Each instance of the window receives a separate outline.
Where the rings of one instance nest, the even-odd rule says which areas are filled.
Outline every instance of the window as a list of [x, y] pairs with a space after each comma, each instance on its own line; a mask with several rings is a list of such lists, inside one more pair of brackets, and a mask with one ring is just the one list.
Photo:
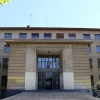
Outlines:
[[7, 69], [8, 67], [8, 58], [3, 58], [3, 68]]
[[88, 46], [88, 52], [91, 52], [91, 46]]
[[51, 33], [44, 33], [44, 39], [51, 39]]
[[19, 33], [19, 38], [22, 38], [20, 39], [25, 38], [27, 37], [27, 33]]
[[93, 86], [94, 85], [93, 76], [92, 74], [91, 76], [91, 85]]
[[92, 67], [92, 59], [89, 59], [90, 67], [91, 69]]
[[76, 34], [69, 34], [69, 39], [76, 39]]
[[9, 52], [10, 50], [9, 46], [8, 45], [4, 45], [4, 52]]
[[1, 67], [1, 61], [0, 63], [0, 69]]
[[64, 34], [62, 33], [57, 33], [56, 36], [57, 39], [64, 39]]
[[39, 37], [39, 33], [32, 33], [32, 38], [34, 39], [38, 39]]
[[99, 52], [100, 52], [100, 46], [96, 46], [96, 51]]
[[49, 68], [51, 69], [54, 68], [52, 69], [59, 68], [59, 56], [53, 55], [51, 56], [38, 56], [38, 68]]
[[5, 38], [12, 38], [12, 33], [5, 33]]
[[85, 40], [90, 39], [90, 34], [83, 34], [83, 39], [87, 39]]
[[96, 40], [100, 40], [100, 34], [96, 34], [94, 35]]
[[100, 57], [98, 60], [98, 68], [100, 68]]
[[100, 79], [100, 74], [99, 76], [99, 81]]
[[7, 76], [2, 76], [1, 86], [2, 85], [3, 86], [7, 86]]

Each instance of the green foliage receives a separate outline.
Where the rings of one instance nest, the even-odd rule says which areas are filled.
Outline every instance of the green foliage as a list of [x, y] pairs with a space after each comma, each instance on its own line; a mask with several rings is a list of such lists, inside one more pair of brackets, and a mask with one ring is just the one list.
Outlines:
[[11, 0], [0, 0], [0, 5], [5, 4], [6, 4]]
[[100, 89], [100, 81], [96, 82], [96, 85], [94, 87], [95, 92], [96, 91]]

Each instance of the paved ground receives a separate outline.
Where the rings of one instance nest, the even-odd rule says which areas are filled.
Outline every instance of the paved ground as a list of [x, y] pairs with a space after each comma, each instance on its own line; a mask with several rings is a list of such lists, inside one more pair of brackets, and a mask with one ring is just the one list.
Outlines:
[[100, 100], [100, 99], [85, 95], [86, 94], [83, 94], [75, 92], [24, 92], [19, 94], [18, 94], [14, 96], [13, 96], [2, 100]]

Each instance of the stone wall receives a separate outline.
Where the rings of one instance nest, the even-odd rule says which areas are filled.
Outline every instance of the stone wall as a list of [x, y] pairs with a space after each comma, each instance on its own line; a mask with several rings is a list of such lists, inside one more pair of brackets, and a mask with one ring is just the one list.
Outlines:
[[87, 45], [80, 45], [74, 44], [72, 47], [73, 57], [73, 61], [74, 75], [74, 88], [77, 89], [91, 89], [91, 85], [90, 74], [90, 70], [89, 59], [89, 55], [87, 49], [88, 48]]
[[9, 61], [8, 74], [8, 78], [7, 89], [25, 89], [25, 68], [26, 64], [25, 66], [26, 62], [26, 46], [23, 44], [10, 44], [10, 48]]

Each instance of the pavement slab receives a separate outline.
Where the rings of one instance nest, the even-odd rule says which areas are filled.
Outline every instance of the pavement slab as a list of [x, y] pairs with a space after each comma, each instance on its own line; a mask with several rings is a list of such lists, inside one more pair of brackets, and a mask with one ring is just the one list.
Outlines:
[[22, 92], [22, 93], [15, 95], [1, 100], [100, 100], [99, 98], [97, 98], [84, 94], [76, 92]]

